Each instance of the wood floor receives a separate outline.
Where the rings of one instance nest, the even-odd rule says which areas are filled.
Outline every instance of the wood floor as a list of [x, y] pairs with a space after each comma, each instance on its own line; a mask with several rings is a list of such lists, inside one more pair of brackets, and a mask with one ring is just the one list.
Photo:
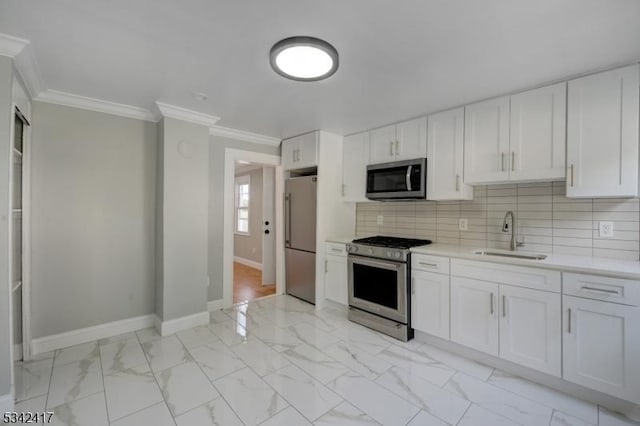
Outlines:
[[249, 300], [250, 301], [262, 297], [275, 294], [275, 284], [271, 285], [262, 285], [262, 272], [259, 270], [234, 261], [234, 277], [233, 298], [233, 302], [236, 303]]

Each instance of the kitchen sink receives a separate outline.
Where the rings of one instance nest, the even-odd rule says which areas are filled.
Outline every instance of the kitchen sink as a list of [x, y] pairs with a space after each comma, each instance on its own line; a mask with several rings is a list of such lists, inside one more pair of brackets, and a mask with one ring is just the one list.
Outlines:
[[499, 251], [485, 250], [477, 250], [472, 253], [479, 255], [503, 257], [523, 259], [532, 260], [541, 260], [545, 259], [548, 255], [540, 254], [530, 254], [514, 252]]

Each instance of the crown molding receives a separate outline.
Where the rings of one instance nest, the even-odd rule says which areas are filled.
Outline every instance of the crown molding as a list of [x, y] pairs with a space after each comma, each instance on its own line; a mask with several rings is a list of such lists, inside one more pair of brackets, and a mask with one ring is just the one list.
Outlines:
[[39, 94], [34, 100], [42, 102], [55, 104], [98, 112], [110, 114], [123, 117], [141, 120], [156, 122], [157, 118], [152, 112], [146, 109], [138, 107], [102, 100], [52, 90], [48, 90]]
[[0, 55], [4, 56], [13, 57], [17, 56], [25, 47], [29, 45], [29, 41], [28, 40], [8, 35], [9, 34], [0, 33]]
[[280, 146], [281, 139], [236, 129], [213, 125], [212, 124], [209, 131], [210, 135], [221, 136], [253, 143], [275, 146]]
[[191, 110], [181, 107], [160, 102], [156, 102], [156, 105], [159, 111], [161, 117], [166, 117], [184, 121], [209, 127], [214, 126], [216, 122], [220, 120], [220, 118], [215, 116]]
[[14, 64], [17, 71], [22, 79], [31, 98], [36, 98], [44, 88], [44, 84], [32, 46], [28, 40], [23, 39], [0, 33], [0, 55], [14, 58]]

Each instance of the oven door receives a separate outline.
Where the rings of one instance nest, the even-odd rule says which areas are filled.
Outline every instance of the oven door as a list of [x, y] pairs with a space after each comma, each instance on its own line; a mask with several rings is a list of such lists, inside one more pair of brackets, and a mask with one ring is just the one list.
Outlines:
[[348, 255], [348, 281], [349, 293], [348, 298], [350, 306], [357, 308], [406, 324], [408, 323], [407, 284], [407, 263], [382, 260], [353, 255]]

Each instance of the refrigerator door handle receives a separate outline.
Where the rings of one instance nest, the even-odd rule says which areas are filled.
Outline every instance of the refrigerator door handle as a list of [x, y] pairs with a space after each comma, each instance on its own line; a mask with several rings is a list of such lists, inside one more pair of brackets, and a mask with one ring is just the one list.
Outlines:
[[285, 195], [285, 205], [286, 203], [285, 209], [286, 213], [285, 222], [285, 247], [291, 247], [291, 193]]

